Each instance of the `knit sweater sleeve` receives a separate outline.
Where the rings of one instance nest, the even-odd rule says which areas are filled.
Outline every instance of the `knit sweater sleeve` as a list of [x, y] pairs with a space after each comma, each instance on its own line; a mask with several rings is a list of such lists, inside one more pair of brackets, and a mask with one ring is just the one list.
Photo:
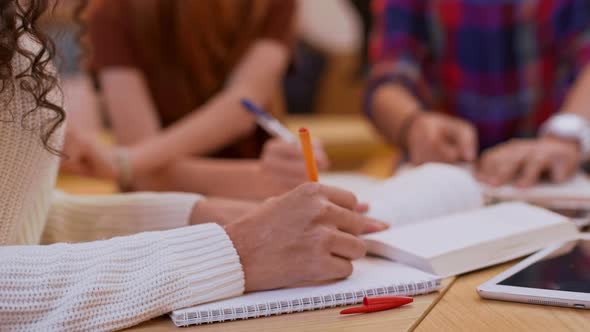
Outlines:
[[164, 230], [187, 226], [193, 209], [200, 199], [200, 195], [184, 193], [141, 193], [110, 195], [71, 195], [58, 191], [54, 191], [52, 200], [41, 243], [48, 244], [62, 242], [85, 242], [149, 231]]
[[57, 244], [46, 246], [0, 246], [0, 319], [2, 330], [15, 331], [109, 331], [127, 327], [176, 309], [238, 295], [244, 291], [244, 278], [239, 259], [230, 239], [221, 227], [215, 224], [206, 224], [165, 231], [141, 233], [136, 235], [78, 244]]
[[[244, 276], [238, 255], [225, 231], [214, 223], [162, 231], [155, 230], [187, 225], [192, 208], [199, 198], [195, 195], [173, 194], [164, 195], [146, 194], [110, 197], [77, 197], [53, 192], [59, 159], [44, 149], [40, 139], [40, 130], [55, 114], [46, 108], [36, 109], [35, 99], [19, 86], [37, 86], [29, 82], [30, 61], [18, 54], [13, 60], [15, 73], [26, 73], [15, 79], [15, 88], [0, 94], [0, 151], [0, 308], [0, 331], [109, 331], [125, 328], [175, 309], [242, 294], [244, 287]], [[66, 240], [74, 242], [147, 230], [153, 231], [106, 240], [75, 244], [37, 245], [42, 235], [47, 234], [47, 241]], [[36, 55], [39, 49], [31, 38], [24, 38], [22, 46]], [[60, 147], [63, 125], [52, 136], [52, 146]], [[57, 100], [57, 90], [47, 97]]]

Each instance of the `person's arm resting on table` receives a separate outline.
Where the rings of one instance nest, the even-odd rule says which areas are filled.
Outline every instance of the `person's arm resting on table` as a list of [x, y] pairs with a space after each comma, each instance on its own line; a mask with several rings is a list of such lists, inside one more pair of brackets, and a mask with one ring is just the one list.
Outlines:
[[[481, 157], [478, 173], [480, 179], [492, 185], [500, 185], [512, 182], [521, 187], [527, 187], [535, 184], [546, 174], [551, 181], [562, 182], [568, 179], [578, 171], [582, 160], [590, 158], [589, 148], [590, 143], [590, 7], [586, 2], [580, 1], [585, 8], [576, 16], [579, 22], [569, 22], [574, 26], [583, 26], [575, 38], [571, 38], [566, 45], [557, 46], [563, 53], [562, 58], [571, 59], [577, 74], [577, 78], [567, 95], [559, 113], [548, 120], [545, 124], [546, 133], [540, 132], [538, 138], [525, 140], [513, 140], [488, 151]], [[551, 124], [552, 120], [557, 120], [561, 114], [573, 114], [577, 125], [573, 137], [568, 137], [570, 133], [565, 135], [552, 131]]]
[[471, 161], [475, 159], [478, 146], [476, 132], [472, 125], [462, 120], [425, 110], [429, 97], [429, 87], [422, 74], [422, 67], [428, 52], [426, 23], [425, 19], [426, 11], [425, 5], [419, 2], [412, 2], [408, 4], [396, 4], [384, 0], [384, 5], [374, 28], [371, 76], [365, 102], [365, 111], [376, 127], [388, 141], [399, 146], [406, 151], [411, 162], [417, 164], [434, 161], [451, 163], [463, 161]]

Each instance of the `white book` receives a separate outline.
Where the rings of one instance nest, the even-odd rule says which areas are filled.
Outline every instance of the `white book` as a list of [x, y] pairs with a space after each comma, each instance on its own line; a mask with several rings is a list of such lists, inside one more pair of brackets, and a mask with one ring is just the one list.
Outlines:
[[577, 227], [565, 218], [552, 212], [522, 203], [503, 203], [498, 205], [465, 213], [458, 213], [391, 229], [387, 231], [365, 236], [369, 252], [381, 256], [416, 267], [422, 270], [443, 276], [453, 276], [511, 260], [537, 251], [552, 243], [565, 241], [577, 236]]
[[369, 216], [391, 223], [391, 229], [382, 232], [365, 236], [370, 253], [391, 259], [442, 276], [453, 276], [514, 259], [537, 251], [552, 243], [566, 241], [578, 235], [577, 227], [565, 217], [541, 208], [522, 203], [503, 203], [485, 207], [482, 188], [466, 170], [454, 166], [441, 164], [429, 164], [403, 172], [371, 189], [372, 194], [364, 194], [369, 200], [370, 207]]
[[244, 319], [292, 313], [361, 303], [365, 296], [395, 295], [404, 296], [411, 296], [428, 293], [438, 290], [441, 285], [441, 278], [407, 266], [377, 258], [368, 257], [354, 262], [354, 272], [347, 280], [320, 285], [251, 293], [240, 297], [214, 302], [172, 312], [170, 316], [177, 326], [197, 325], [231, 320]]

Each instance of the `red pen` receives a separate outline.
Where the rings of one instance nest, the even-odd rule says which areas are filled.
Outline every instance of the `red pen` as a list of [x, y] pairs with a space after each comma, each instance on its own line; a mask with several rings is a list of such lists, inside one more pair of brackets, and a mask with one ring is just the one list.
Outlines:
[[381, 296], [379, 297], [365, 297], [363, 300], [363, 305], [367, 306], [371, 305], [384, 304], [396, 305], [400, 306], [414, 302], [412, 297], [398, 296]]
[[371, 298], [365, 297], [363, 300], [363, 306], [346, 309], [341, 311], [340, 314], [347, 314], [366, 313], [375, 312], [393, 309], [413, 302], [413, 298], [409, 297], [393, 296], [385, 296], [383, 297], [379, 297]]

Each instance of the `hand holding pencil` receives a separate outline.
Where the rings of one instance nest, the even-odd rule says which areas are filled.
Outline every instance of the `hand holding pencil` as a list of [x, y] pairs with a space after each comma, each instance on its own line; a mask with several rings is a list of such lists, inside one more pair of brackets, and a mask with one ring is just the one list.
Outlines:
[[[260, 160], [261, 170], [270, 180], [270, 186], [279, 188], [274, 192], [283, 192], [294, 188], [299, 185], [308, 181], [307, 173], [304, 160], [304, 153], [301, 146], [296, 137], [276, 119], [248, 99], [242, 99], [241, 104], [250, 114], [254, 115], [258, 124], [274, 137], [265, 144]], [[313, 140], [310, 141], [314, 156], [315, 162], [319, 171], [326, 171], [329, 167], [329, 161], [323, 147], [319, 141]]]

